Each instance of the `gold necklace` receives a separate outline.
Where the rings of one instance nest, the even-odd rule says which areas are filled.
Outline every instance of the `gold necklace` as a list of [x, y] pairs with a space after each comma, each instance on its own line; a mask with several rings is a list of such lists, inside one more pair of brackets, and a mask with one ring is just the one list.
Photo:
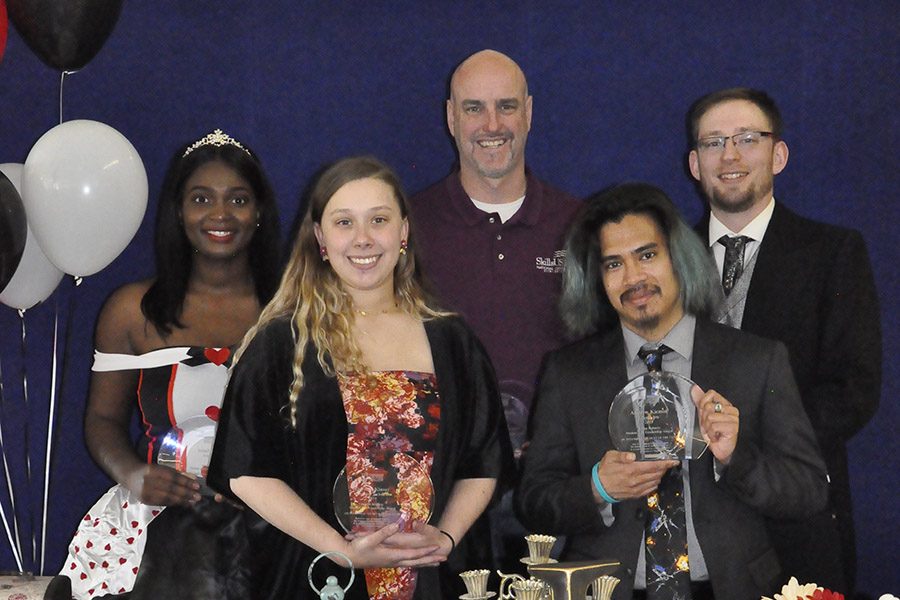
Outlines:
[[366, 310], [353, 308], [354, 312], [362, 316], [369, 316], [375, 314], [387, 314], [395, 311], [398, 309], [398, 305], [395, 302], [388, 307], [377, 310], [369, 309]]

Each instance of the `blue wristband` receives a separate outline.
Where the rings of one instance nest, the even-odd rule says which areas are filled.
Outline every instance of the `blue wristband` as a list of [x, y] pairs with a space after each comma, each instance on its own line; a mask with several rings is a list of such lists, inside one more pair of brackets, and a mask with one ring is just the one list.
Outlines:
[[600, 481], [598, 472], [599, 462], [593, 466], [592, 471], [592, 478], [595, 488], [599, 494], [607, 503], [612, 504], [619, 502], [619, 501], [611, 497], [606, 491], [603, 487]]

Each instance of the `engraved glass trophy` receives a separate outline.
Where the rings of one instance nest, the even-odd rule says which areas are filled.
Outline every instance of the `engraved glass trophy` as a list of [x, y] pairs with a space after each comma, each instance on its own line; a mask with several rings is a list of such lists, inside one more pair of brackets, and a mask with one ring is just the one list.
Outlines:
[[364, 458], [344, 467], [336, 478], [333, 489], [333, 503], [338, 523], [347, 532], [372, 532], [392, 523], [401, 522], [409, 526], [415, 521], [427, 522], [432, 514], [434, 495], [433, 485], [427, 467], [408, 454], [391, 450], [367, 454]]
[[169, 430], [162, 440], [157, 459], [158, 464], [172, 468], [179, 472], [195, 477], [201, 484], [201, 495], [213, 495], [213, 491], [204, 484], [213, 448], [216, 431], [216, 422], [205, 416], [195, 416], [184, 420]]
[[609, 417], [609, 431], [613, 445], [617, 450], [635, 453], [638, 460], [698, 459], [708, 447], [700, 431], [698, 415], [691, 397], [691, 388], [696, 384], [684, 377], [667, 371], [659, 371], [639, 375], [630, 381], [617, 395], [610, 406]]

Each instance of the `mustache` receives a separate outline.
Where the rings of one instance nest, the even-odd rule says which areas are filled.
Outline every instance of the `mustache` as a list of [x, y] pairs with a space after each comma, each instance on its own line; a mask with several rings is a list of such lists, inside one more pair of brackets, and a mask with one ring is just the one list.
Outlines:
[[642, 283], [630, 287], [620, 295], [620, 301], [623, 303], [636, 295], [646, 294], [647, 292], [659, 294], [661, 293], [661, 289], [659, 286]]
[[487, 140], [508, 139], [510, 140], [515, 139], [515, 135], [511, 131], [507, 130], [501, 130], [501, 131], [488, 134], [481, 134], [474, 136], [474, 139], [479, 140]]

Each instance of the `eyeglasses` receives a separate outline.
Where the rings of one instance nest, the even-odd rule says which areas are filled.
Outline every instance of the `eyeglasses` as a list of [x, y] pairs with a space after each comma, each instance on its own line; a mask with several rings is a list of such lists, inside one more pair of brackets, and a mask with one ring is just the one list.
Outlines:
[[740, 151], [746, 151], [751, 150], [757, 146], [762, 137], [772, 137], [774, 133], [765, 131], [747, 131], [729, 136], [712, 136], [701, 138], [697, 141], [697, 146], [698, 150], [711, 153], [723, 152], [726, 146], [727, 140], [731, 140], [734, 146]]

